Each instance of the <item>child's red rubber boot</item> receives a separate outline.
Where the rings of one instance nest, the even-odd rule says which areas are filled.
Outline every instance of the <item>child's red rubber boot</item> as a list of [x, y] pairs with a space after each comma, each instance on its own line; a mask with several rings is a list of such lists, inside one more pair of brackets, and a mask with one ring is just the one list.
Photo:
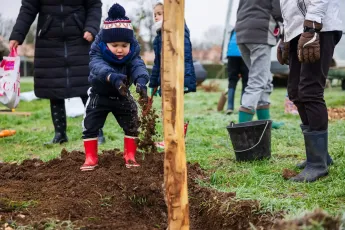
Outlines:
[[92, 138], [88, 139], [84, 139], [85, 157], [85, 161], [83, 165], [80, 168], [81, 171], [89, 171], [94, 170], [97, 165], [98, 167], [98, 153], [97, 155], [98, 147], [98, 142], [97, 138]]
[[137, 148], [136, 141], [137, 137], [127, 136], [125, 136], [124, 139], [124, 156], [125, 164], [127, 168], [137, 167], [140, 166], [136, 161], [135, 158]]

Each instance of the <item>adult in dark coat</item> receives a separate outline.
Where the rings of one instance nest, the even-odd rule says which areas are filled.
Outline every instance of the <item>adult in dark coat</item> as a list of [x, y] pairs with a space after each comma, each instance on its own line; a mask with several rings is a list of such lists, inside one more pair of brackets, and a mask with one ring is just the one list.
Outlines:
[[99, 31], [102, 12], [101, 7], [102, 5], [101, 0], [75, 0], [71, 1], [57, 0], [22, 0], [22, 5], [17, 20], [10, 37], [10, 49], [15, 48], [22, 44], [33, 22], [38, 14], [38, 19], [35, 48], [34, 73], [34, 88], [36, 97], [50, 99], [51, 110], [52, 118], [55, 130], [55, 136], [50, 143], [61, 143], [69, 141], [66, 134], [66, 114], [64, 100], [65, 98], [80, 97], [85, 105], [87, 98], [87, 91], [90, 86], [88, 82], [89, 68], [89, 54], [90, 44]]

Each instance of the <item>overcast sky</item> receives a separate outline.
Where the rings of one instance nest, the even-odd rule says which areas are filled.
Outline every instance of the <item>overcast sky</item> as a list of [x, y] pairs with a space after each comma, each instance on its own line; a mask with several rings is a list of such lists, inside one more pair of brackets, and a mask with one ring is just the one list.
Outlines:
[[[191, 36], [192, 40], [200, 40], [207, 29], [214, 26], [224, 26], [226, 15], [227, 8], [228, 4], [228, 0], [185, 0], [185, 16], [187, 24], [191, 32]], [[0, 14], [4, 17], [12, 18], [16, 18], [20, 8], [21, 4], [21, 0], [0, 0]], [[127, 0], [102, 0], [104, 6], [110, 5], [117, 2], [124, 5], [127, 11], [130, 11], [130, 6]], [[148, 5], [152, 5], [157, 0], [146, 0]], [[107, 10], [103, 9], [103, 14], [106, 14]]]

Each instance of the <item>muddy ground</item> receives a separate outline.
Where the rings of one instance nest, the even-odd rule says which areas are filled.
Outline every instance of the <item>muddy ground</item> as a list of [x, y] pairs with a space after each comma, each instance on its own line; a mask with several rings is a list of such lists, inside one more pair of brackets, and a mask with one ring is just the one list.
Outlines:
[[[7, 223], [19, 225], [30, 225], [37, 229], [44, 229], [45, 221], [52, 218], [62, 221], [69, 220], [79, 229], [142, 229], [167, 229], [166, 220], [167, 216], [162, 187], [163, 179], [163, 153], [146, 154], [144, 162], [139, 154], [137, 158], [142, 167], [131, 169], [126, 169], [122, 158], [122, 154], [119, 150], [105, 151], [100, 157], [99, 168], [90, 172], [82, 172], [78, 169], [84, 160], [84, 153], [75, 151], [69, 152], [63, 150], [60, 159], [55, 159], [45, 163], [37, 159], [23, 161], [22, 165], [10, 164], [0, 164], [0, 229]], [[208, 177], [197, 164], [188, 164], [190, 215], [191, 229], [202, 230], [249, 229], [251, 224], [259, 229], [298, 229], [298, 222], [293, 222], [297, 228], [292, 228], [284, 222], [278, 222], [282, 217], [282, 212], [274, 214], [262, 210], [258, 201], [244, 200], [237, 200], [235, 193], [223, 193], [199, 186], [197, 180], [209, 181]], [[331, 218], [327, 223], [335, 224], [340, 222]], [[272, 227], [275, 221], [277, 227]]]

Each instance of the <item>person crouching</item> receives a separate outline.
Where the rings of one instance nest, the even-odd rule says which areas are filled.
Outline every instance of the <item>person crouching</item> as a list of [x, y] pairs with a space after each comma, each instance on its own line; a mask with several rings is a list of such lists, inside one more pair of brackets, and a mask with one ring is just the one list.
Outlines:
[[140, 165], [135, 161], [136, 148], [136, 139], [138, 135], [139, 122], [137, 106], [128, 89], [133, 82], [136, 86], [136, 91], [140, 96], [140, 100], [147, 100], [147, 86], [149, 76], [145, 64], [139, 55], [140, 51], [140, 47], [134, 36], [133, 30], [130, 19], [126, 15], [125, 9], [120, 4], [114, 4], [110, 9], [108, 13], [108, 18], [104, 20], [103, 28], [99, 33], [91, 47], [90, 56], [90, 74], [89, 79], [91, 86], [88, 93], [89, 97], [86, 106], [86, 110], [83, 122], [83, 138], [85, 150], [85, 163], [79, 168], [83, 171], [94, 170], [98, 163], [98, 152], [97, 140], [98, 130], [103, 127], [108, 113], [112, 113], [123, 130], [125, 134], [124, 141], [124, 157], [126, 168], [136, 167]]

